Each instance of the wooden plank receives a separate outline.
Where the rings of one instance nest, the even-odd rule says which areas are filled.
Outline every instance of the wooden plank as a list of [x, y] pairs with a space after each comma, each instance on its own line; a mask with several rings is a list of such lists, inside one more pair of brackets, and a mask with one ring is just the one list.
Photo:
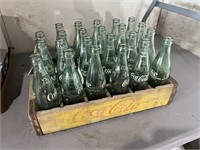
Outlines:
[[28, 114], [29, 118], [31, 121], [32, 125], [35, 130], [37, 135], [41, 135], [43, 134], [41, 129], [40, 127], [40, 123], [39, 125], [38, 119], [36, 115], [35, 102], [35, 97], [33, 93], [32, 87], [33, 81], [33, 77], [31, 74], [30, 78], [29, 91], [29, 99], [28, 104], [29, 102], [28, 107]]
[[171, 94], [173, 90], [173, 84], [168, 84], [163, 86], [158, 86], [158, 87], [132, 93], [122, 95], [114, 96], [110, 98], [104, 98], [99, 100], [93, 101], [86, 103], [81, 103], [73, 105], [62, 107], [64, 108], [55, 108], [50, 110], [42, 111], [37, 112], [37, 117], [41, 128], [43, 133], [45, 134], [63, 130], [88, 124], [115, 117], [152, 108], [161, 106], [167, 104], [170, 98]]

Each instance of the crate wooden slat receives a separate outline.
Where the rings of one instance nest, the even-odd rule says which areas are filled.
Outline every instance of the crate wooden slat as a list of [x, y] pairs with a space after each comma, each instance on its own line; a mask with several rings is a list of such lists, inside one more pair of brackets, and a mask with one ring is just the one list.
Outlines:
[[29, 97], [29, 117], [35, 130], [38, 135], [46, 134], [67, 129], [76, 127], [96, 122], [103, 120], [136, 112], [165, 105], [172, 101], [174, 95], [176, 91], [178, 85], [176, 81], [171, 77], [169, 78], [170, 84], [168, 84], [161, 86], [131, 93], [109, 97], [93, 101], [85, 102], [77, 104], [65, 106], [61, 108], [60, 107], [47, 110], [35, 112], [35, 98], [32, 91], [32, 76], [30, 82]]

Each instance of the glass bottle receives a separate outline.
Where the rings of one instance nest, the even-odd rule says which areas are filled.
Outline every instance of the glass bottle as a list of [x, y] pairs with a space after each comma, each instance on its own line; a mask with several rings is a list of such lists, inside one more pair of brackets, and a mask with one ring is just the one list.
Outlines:
[[109, 91], [111, 94], [112, 95], [123, 94], [128, 93], [129, 89], [128, 90], [129, 80], [129, 74], [127, 62], [127, 46], [124, 44], [120, 44], [120, 50], [118, 54], [116, 62], [112, 70], [112, 73], [110, 77], [110, 84]]
[[152, 28], [147, 28], [147, 30], [146, 39], [147, 37], [150, 41], [149, 52], [148, 50], [149, 54], [150, 62], [151, 64], [155, 58], [156, 54], [154, 43], [155, 30]]
[[137, 44], [137, 48], [138, 50], [142, 48], [138, 47], [140, 46], [141, 42], [145, 35], [146, 25], [146, 23], [144, 22], [139, 22], [138, 27], [138, 35]]
[[82, 81], [81, 83], [81, 78], [76, 68], [76, 66], [74, 60], [74, 50], [72, 49], [66, 49], [64, 50], [65, 60], [65, 65], [66, 63], [65, 69], [62, 75], [61, 84], [61, 89], [63, 100], [64, 105], [73, 104], [77, 103], [82, 102], [84, 101], [83, 90]]
[[37, 31], [35, 34], [35, 39], [36, 45], [34, 49], [34, 53], [38, 53], [39, 49], [38, 51], [37, 45], [40, 41], [43, 42], [45, 42], [45, 36], [43, 31]]
[[119, 18], [115, 18], [113, 19], [112, 30], [111, 32], [114, 36], [114, 41], [116, 42], [117, 37], [119, 32], [119, 28], [120, 20]]
[[98, 31], [99, 35], [99, 39], [98, 44], [100, 47], [100, 57], [102, 60], [103, 55], [105, 55], [106, 51], [107, 44], [106, 43], [106, 27], [104, 26], [99, 26]]
[[126, 44], [126, 34], [125, 36], [126, 30], [126, 25], [123, 23], [122, 22], [119, 26], [119, 33], [117, 37], [115, 45], [116, 55], [118, 55], [119, 50], [119, 46], [122, 44]]
[[130, 16], [128, 19], [128, 25], [126, 33], [126, 38], [128, 42], [129, 35], [129, 32], [132, 31], [134, 31], [135, 23], [135, 17]]
[[167, 80], [170, 74], [170, 56], [172, 41], [173, 41], [171, 37], [164, 37], [163, 40], [162, 44], [161, 49], [159, 52], [151, 65], [150, 71], [149, 84], [153, 87], [157, 87], [155, 86], [167, 84]]
[[63, 50], [67, 48], [63, 39], [58, 39], [56, 42], [57, 56], [57, 75], [60, 80], [61, 80], [63, 71], [64, 71], [65, 65], [64, 51]]
[[61, 39], [63, 39], [65, 43], [65, 45], [68, 49], [69, 45], [69, 44], [67, 40], [67, 35], [65, 30], [59, 30], [57, 33], [57, 35], [56, 40]]
[[110, 34], [107, 35], [107, 48], [105, 54], [105, 55], [102, 60], [102, 64], [106, 80], [106, 83], [109, 83], [111, 72], [112, 74], [112, 69], [115, 63], [116, 59], [116, 57], [114, 45], [114, 35], [110, 33]]
[[63, 23], [57, 23], [55, 24], [56, 32], [56, 37], [57, 35], [60, 30], [64, 30], [64, 28]]
[[33, 70], [35, 78], [34, 83], [35, 81], [35, 95], [36, 99], [35, 101], [36, 105], [36, 109], [39, 110], [44, 110], [53, 108], [59, 106], [58, 95], [56, 88], [51, 78], [48, 73], [47, 73], [43, 63], [41, 59], [39, 54], [34, 54], [30, 55], [30, 56], [33, 67]]
[[137, 53], [137, 33], [133, 31], [131, 31], [130, 30], [129, 35], [127, 46], [128, 49], [127, 54], [127, 59], [129, 72], [131, 72], [133, 68], [135, 57], [136, 59]]
[[81, 35], [82, 41], [81, 39], [82, 43], [81, 45], [83, 45], [81, 50], [80, 57], [80, 68], [82, 75], [84, 79], [84, 85], [85, 87], [85, 82], [87, 74], [87, 72], [89, 65], [89, 61], [87, 53], [88, 55], [88, 51], [90, 51], [91, 41], [91, 39], [88, 35], [87, 37], [84, 33], [84, 37], [83, 35]]
[[39, 53], [41, 57], [44, 64], [45, 69], [55, 83], [57, 82], [55, 82], [56, 80], [56, 74], [54, 64], [52, 60], [52, 58], [47, 47], [46, 43], [43, 41], [44, 42], [40, 41], [37, 46], [37, 47], [39, 51]]
[[82, 29], [82, 22], [81, 21], [77, 21], [74, 23], [75, 29], [75, 36], [73, 44], [73, 48], [75, 52], [75, 57], [74, 55], [75, 61], [76, 64], [76, 60], [80, 57], [80, 51], [79, 50], [81, 49], [79, 49], [81, 41], [80, 43], [80, 36], [79, 31], [81, 27]]
[[98, 45], [92, 45], [91, 47], [92, 51], [92, 55], [90, 64], [88, 70], [86, 80], [86, 93], [89, 100], [93, 100], [98, 99], [105, 97], [106, 97], [106, 88], [105, 90], [106, 82], [105, 77], [101, 63], [100, 59], [99, 52], [100, 49]]
[[132, 71], [130, 73], [130, 88], [134, 91], [146, 89], [148, 88], [148, 84], [149, 70], [150, 66], [148, 53], [149, 45], [149, 39], [145, 38], [143, 38], [141, 44], [141, 50], [140, 48], [139, 53], [136, 58], [134, 62], [134, 65]]
[[101, 24], [100, 20], [99, 19], [95, 19], [93, 22], [93, 29], [92, 42], [93, 45], [97, 45], [98, 43], [98, 28]]

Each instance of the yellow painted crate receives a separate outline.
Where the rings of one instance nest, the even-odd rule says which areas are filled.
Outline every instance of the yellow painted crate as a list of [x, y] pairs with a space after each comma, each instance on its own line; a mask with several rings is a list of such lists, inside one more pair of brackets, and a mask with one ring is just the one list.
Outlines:
[[41, 135], [59, 131], [80, 126], [104, 120], [111, 118], [145, 110], [161, 106], [166, 105], [173, 100], [174, 95], [175, 95], [178, 84], [175, 79], [169, 76], [169, 84], [159, 86], [155, 88], [151, 88], [144, 90], [134, 92], [130, 91], [129, 93], [121, 95], [112, 96], [112, 98], [108, 92], [108, 97], [93, 101], [88, 101], [76, 104], [71, 105], [67, 105], [63, 107], [59, 107], [48, 110], [38, 111], [35, 110], [35, 98], [33, 94], [32, 87], [32, 75], [31, 77], [29, 91], [29, 117], [35, 130], [37, 135]]

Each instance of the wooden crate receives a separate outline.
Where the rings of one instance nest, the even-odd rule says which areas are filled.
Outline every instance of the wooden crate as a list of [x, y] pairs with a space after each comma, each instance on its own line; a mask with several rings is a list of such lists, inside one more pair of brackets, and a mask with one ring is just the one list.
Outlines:
[[54, 108], [49, 110], [39, 111], [36, 112], [35, 107], [35, 98], [32, 91], [32, 76], [30, 81], [29, 98], [29, 117], [35, 130], [37, 135], [41, 135], [63, 130], [80, 126], [100, 121], [115, 117], [124, 115], [161, 106], [166, 105], [172, 101], [176, 91], [178, 84], [172, 77], [168, 78], [170, 83], [165, 85], [159, 86], [155, 88], [151, 88], [144, 90], [135, 92], [131, 92], [126, 94], [103, 98], [98, 100], [80, 103], [72, 105], [68, 105], [63, 107]]

